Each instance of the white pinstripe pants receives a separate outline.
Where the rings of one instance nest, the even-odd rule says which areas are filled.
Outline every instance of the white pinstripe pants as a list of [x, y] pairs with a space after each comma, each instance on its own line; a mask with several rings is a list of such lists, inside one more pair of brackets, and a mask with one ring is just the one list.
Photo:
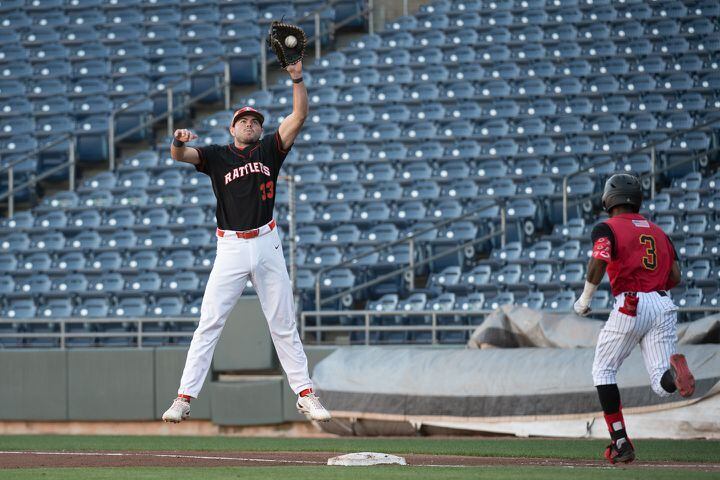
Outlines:
[[624, 293], [616, 296], [613, 310], [599, 335], [592, 370], [594, 386], [615, 384], [617, 371], [636, 345], [639, 343], [647, 370], [650, 377], [653, 391], [661, 396], [671, 395], [661, 387], [660, 381], [663, 375], [669, 368], [669, 357], [676, 353], [676, 336], [677, 308], [669, 296], [660, 296], [657, 292], [638, 293], [639, 300], [636, 318], [620, 312], [619, 308], [624, 304]]

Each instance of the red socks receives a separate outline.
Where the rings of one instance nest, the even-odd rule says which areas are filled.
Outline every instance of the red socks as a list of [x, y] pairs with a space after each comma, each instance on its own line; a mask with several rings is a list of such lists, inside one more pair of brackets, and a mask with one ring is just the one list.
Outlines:
[[300, 397], [304, 397], [308, 395], [313, 393], [313, 392], [312, 388], [307, 388], [309, 389], [302, 390], [299, 394]]
[[612, 439], [618, 448], [622, 445], [622, 441], [618, 442], [619, 440], [628, 441], [622, 412], [622, 408], [618, 412], [610, 414], [603, 414]]
[[178, 397], [178, 398], [183, 399], [183, 400], [188, 402], [189, 404], [191, 401], [192, 397], [191, 397], [188, 395], [183, 394], [179, 394]]

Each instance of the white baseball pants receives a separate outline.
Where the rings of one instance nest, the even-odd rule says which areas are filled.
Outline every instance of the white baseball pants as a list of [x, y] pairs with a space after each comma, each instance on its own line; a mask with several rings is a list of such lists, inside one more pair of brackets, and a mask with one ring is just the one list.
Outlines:
[[296, 325], [292, 287], [285, 263], [282, 246], [276, 227], [267, 233], [251, 239], [238, 238], [233, 232], [225, 231], [225, 235], [217, 238], [217, 255], [203, 295], [200, 320], [191, 342], [182, 376], [178, 393], [197, 398], [211, 364], [213, 353], [227, 318], [241, 295], [249, 277], [255, 289], [265, 316], [278, 357], [292, 390], [297, 393], [312, 386], [308, 371], [307, 361]]
[[617, 371], [636, 345], [639, 343], [647, 370], [650, 377], [653, 391], [661, 396], [671, 395], [661, 387], [660, 381], [663, 375], [670, 367], [669, 360], [671, 355], [676, 353], [676, 336], [677, 308], [669, 296], [662, 296], [656, 292], [647, 293], [637, 293], [639, 300], [637, 307], [637, 316], [626, 315], [618, 310], [624, 303], [624, 294], [616, 295], [614, 307], [605, 325], [599, 335], [593, 365], [592, 373], [595, 386], [602, 385], [615, 384]]

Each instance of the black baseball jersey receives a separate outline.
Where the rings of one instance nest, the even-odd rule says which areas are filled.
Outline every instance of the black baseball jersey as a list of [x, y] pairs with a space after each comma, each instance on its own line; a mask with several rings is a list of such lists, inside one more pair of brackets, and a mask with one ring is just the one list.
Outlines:
[[217, 201], [216, 216], [219, 228], [225, 230], [243, 231], [257, 228], [272, 221], [275, 198], [276, 184], [280, 168], [290, 149], [283, 150], [278, 131], [266, 136], [261, 140], [240, 150], [234, 144], [193, 147], [198, 151], [200, 162], [195, 169], [210, 176]]

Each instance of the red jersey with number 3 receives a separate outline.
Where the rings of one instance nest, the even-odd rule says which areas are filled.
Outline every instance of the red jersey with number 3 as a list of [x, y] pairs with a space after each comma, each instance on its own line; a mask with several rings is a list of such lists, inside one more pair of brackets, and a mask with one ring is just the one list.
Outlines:
[[614, 296], [624, 292], [648, 292], [669, 289], [668, 280], [676, 256], [674, 246], [662, 229], [639, 214], [628, 213], [614, 216], [604, 222], [611, 230], [613, 236], [606, 236], [595, 239], [592, 255], [593, 257], [607, 262], [607, 271]]

